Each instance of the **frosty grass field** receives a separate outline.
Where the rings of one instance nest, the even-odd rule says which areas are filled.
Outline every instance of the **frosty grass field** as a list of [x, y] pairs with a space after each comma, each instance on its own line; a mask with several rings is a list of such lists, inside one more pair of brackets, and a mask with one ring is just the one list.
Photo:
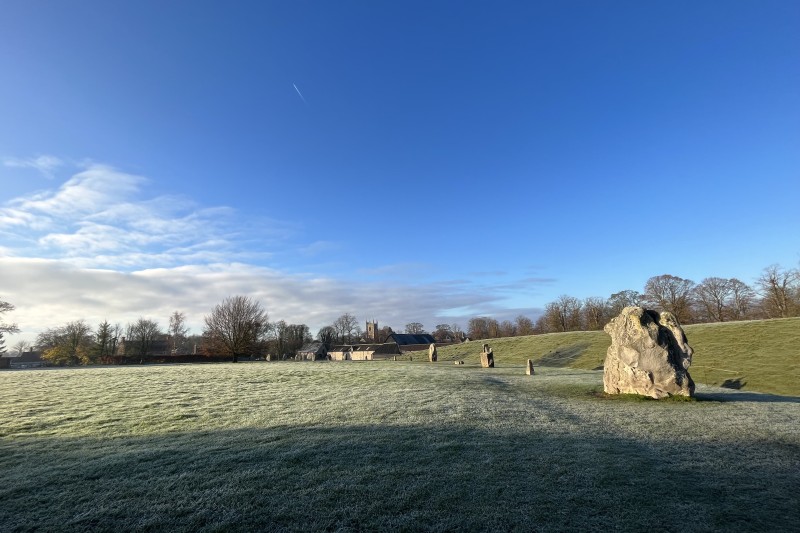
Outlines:
[[1, 372], [0, 382], [0, 530], [167, 530], [180, 531], [257, 530], [600, 530], [791, 530], [800, 525], [800, 398], [701, 386], [696, 401], [651, 401], [604, 397], [601, 371], [538, 367], [536, 376], [526, 376], [520, 364], [485, 370], [471, 364], [413, 362], [258, 363], [53, 369]]

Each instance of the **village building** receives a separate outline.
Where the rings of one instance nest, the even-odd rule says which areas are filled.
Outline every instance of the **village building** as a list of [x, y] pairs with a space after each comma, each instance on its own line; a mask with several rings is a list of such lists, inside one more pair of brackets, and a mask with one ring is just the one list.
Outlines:
[[296, 360], [307, 360], [311, 361], [325, 359], [328, 357], [328, 353], [323, 342], [319, 341], [314, 341], [304, 345], [296, 354]]
[[0, 368], [20, 369], [31, 368], [38, 368], [48, 366], [49, 364], [46, 360], [42, 359], [42, 351], [38, 350], [24, 352], [18, 356], [6, 356], [2, 357], [2, 362], [0, 362]]
[[384, 343], [382, 344], [364, 344], [342, 345], [333, 346], [328, 352], [329, 359], [336, 361], [344, 361], [351, 360], [355, 361], [380, 360], [388, 360], [393, 358], [401, 353], [395, 343]]
[[[376, 320], [367, 321], [363, 338], [359, 342], [330, 346], [326, 351], [322, 342], [317, 341], [306, 344], [295, 355], [295, 360], [316, 360], [325, 359], [335, 361], [355, 361], [390, 360], [408, 352], [421, 351], [428, 351], [431, 344], [436, 344], [435, 338], [429, 334], [411, 334], [389, 333], [385, 340], [379, 338], [386, 333], [381, 331]], [[390, 332], [391, 328], [383, 328]]]
[[405, 353], [416, 351], [427, 351], [430, 345], [435, 343], [435, 339], [430, 334], [401, 334], [391, 333], [384, 343], [368, 343], [341, 345], [332, 346], [327, 353], [329, 359], [334, 361], [361, 360], [388, 360]]
[[[165, 338], [152, 340], [150, 343], [147, 351], [146, 356], [160, 356], [160, 357], [172, 355], [169, 340]], [[115, 355], [120, 356], [139, 356], [138, 349], [138, 342], [132, 341], [127, 341], [125, 337], [122, 337], [119, 341]]]
[[428, 350], [430, 345], [437, 342], [431, 334], [407, 334], [393, 333], [388, 336], [385, 342], [396, 344], [400, 353], [404, 353], [416, 351]]

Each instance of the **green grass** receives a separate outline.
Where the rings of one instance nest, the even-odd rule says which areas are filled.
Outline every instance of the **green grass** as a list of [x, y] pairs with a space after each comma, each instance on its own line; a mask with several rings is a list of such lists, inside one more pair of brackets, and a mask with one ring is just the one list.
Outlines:
[[[711, 385], [725, 385], [742, 389], [777, 394], [800, 396], [800, 318], [690, 325], [684, 328], [690, 344], [695, 351], [692, 365], [689, 371], [695, 381]], [[595, 369], [602, 366], [611, 337], [602, 331], [574, 332], [487, 340], [494, 352], [496, 365], [524, 365], [527, 359], [532, 359], [535, 365]], [[477, 364], [484, 340], [438, 348], [440, 360], [463, 360], [467, 363]]]
[[744, 390], [753, 390], [781, 394], [800, 396], [800, 318], [695, 325], [686, 327], [687, 336], [696, 353], [690, 372], [696, 381], [701, 381], [708, 384], [737, 386]]
[[7, 371], [0, 377], [0, 531], [181, 531], [536, 530], [787, 531], [800, 524], [800, 406], [799, 399], [700, 386], [696, 402], [622, 401], [602, 396], [602, 372], [552, 367], [537, 368], [536, 376], [525, 376], [522, 366], [503, 366], [502, 352], [498, 369], [481, 369], [472, 364], [404, 362], [325, 363], [256, 363]]

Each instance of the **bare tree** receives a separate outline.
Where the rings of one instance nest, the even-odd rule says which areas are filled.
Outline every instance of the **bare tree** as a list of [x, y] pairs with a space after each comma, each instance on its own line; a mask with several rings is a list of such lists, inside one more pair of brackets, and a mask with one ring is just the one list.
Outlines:
[[310, 341], [311, 337], [308, 326], [304, 325], [288, 324], [282, 320], [273, 324], [272, 328], [273, 336], [269, 343], [271, 347], [270, 351], [275, 353], [283, 359], [294, 354], [303, 347], [303, 345]]
[[798, 289], [798, 281], [800, 281], [800, 273], [795, 270], [786, 270], [777, 265], [771, 265], [765, 269], [756, 281], [756, 285], [761, 295], [763, 312], [767, 318], [783, 318], [795, 316], [800, 308], [800, 302], [796, 301]]
[[609, 307], [607, 301], [601, 297], [589, 297], [583, 300], [582, 309], [583, 322], [586, 329], [591, 331], [598, 330], [602, 330], [609, 319]]
[[335, 328], [331, 326], [325, 326], [318, 331], [317, 336], [317, 340], [323, 343], [326, 349], [330, 349], [334, 345], [337, 335]]
[[466, 335], [460, 324], [456, 323], [452, 323], [450, 327], [453, 334], [457, 342], [463, 342], [466, 336]]
[[[12, 334], [20, 332], [17, 324], [13, 323], [5, 323], [0, 320], [0, 338], [2, 338], [2, 334]], [[13, 311], [15, 308], [15, 306], [6, 301], [0, 300], [0, 318], [4, 314]]]
[[661, 310], [673, 313], [680, 323], [690, 322], [692, 318], [693, 289], [695, 285], [693, 281], [668, 274], [649, 278], [645, 286], [644, 300], [648, 304]]
[[454, 338], [452, 331], [451, 326], [447, 324], [438, 324], [432, 334], [437, 343], [452, 342]]
[[562, 332], [579, 330], [581, 326], [581, 302], [577, 298], [566, 295], [561, 295], [556, 301], [548, 303], [545, 308], [545, 324], [549, 332]]
[[337, 333], [338, 341], [343, 344], [351, 343], [355, 337], [361, 332], [356, 317], [348, 313], [344, 313], [334, 321], [333, 326]]
[[405, 325], [405, 334], [424, 334], [425, 332], [423, 324], [419, 322], [413, 322]]
[[541, 317], [537, 321], [537, 325], [543, 333], [564, 332], [566, 327], [562, 318], [558, 305], [554, 302], [548, 302]]
[[32, 344], [30, 342], [23, 340], [19, 340], [13, 347], [14, 352], [18, 356], [20, 356], [28, 350], [32, 348]]
[[515, 323], [517, 335], [522, 336], [532, 335], [534, 332], [534, 325], [533, 321], [529, 318], [523, 315], [518, 315], [515, 319]]
[[394, 333], [393, 329], [389, 326], [383, 326], [378, 330], [377, 335], [376, 342], [382, 343], [386, 341], [389, 336]]
[[215, 307], [210, 314], [204, 317], [205, 325], [204, 336], [211, 340], [227, 355], [232, 357], [233, 362], [237, 362], [240, 356], [258, 354], [269, 328], [267, 312], [256, 302], [245, 296], [233, 296], [226, 299]]
[[694, 287], [694, 298], [698, 305], [700, 313], [705, 320], [711, 322], [721, 322], [725, 320], [727, 314], [728, 302], [732, 289], [730, 280], [717, 277], [710, 277], [702, 280], [699, 284]]
[[643, 302], [642, 296], [638, 291], [632, 290], [625, 290], [612, 294], [607, 301], [609, 308], [608, 312], [610, 319], [620, 314], [625, 307], [634, 306], [641, 306]]
[[168, 333], [171, 353], [175, 355], [185, 351], [184, 349], [187, 336], [189, 330], [186, 324], [186, 318], [185, 314], [176, 310], [172, 314], [169, 319]]
[[92, 354], [92, 347], [93, 339], [90, 326], [83, 320], [70, 322], [61, 327], [46, 330], [37, 336], [37, 344], [43, 349], [42, 358], [59, 365], [70, 365], [87, 364], [93, 361]]
[[289, 324], [281, 320], [273, 326], [275, 348], [275, 352], [283, 358], [286, 356], [291, 356], [303, 347], [303, 345], [310, 341], [311, 337], [308, 326], [304, 324]]
[[288, 352], [286, 345], [287, 345], [287, 339], [288, 335], [287, 330], [289, 325], [283, 320], [279, 320], [271, 325], [271, 330], [274, 336], [274, 338], [269, 342], [270, 348], [270, 353], [274, 352], [280, 359], [285, 359]]
[[473, 339], [480, 339], [497, 338], [499, 331], [499, 325], [495, 319], [488, 317], [482, 316], [471, 318], [468, 323], [468, 330], [467, 335]]
[[155, 340], [162, 334], [159, 326], [157, 322], [141, 317], [136, 322], [127, 324], [125, 348], [126, 355], [134, 355], [140, 357], [140, 363], [144, 363], [144, 359], [151, 351]]
[[750, 316], [756, 296], [755, 292], [750, 286], [735, 278], [729, 280], [731, 291], [729, 309], [731, 320], [742, 320], [746, 319]]
[[517, 335], [517, 332], [515, 324], [509, 320], [504, 320], [499, 323], [498, 333], [498, 337], [513, 337]]

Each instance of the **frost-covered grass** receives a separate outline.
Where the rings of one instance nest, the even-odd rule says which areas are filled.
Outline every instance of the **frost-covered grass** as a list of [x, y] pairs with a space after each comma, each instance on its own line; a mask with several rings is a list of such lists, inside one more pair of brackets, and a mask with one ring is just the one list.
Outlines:
[[623, 531], [792, 530], [800, 521], [800, 404], [797, 399], [701, 386], [698, 402], [620, 401], [602, 396], [601, 372], [559, 368], [537, 368], [536, 376], [525, 376], [522, 366], [486, 369], [446, 362], [431, 364], [414, 362], [260, 363], [10, 371], [0, 373], [0, 531], [156, 530], [160, 531], [265, 530], [619, 530]]

